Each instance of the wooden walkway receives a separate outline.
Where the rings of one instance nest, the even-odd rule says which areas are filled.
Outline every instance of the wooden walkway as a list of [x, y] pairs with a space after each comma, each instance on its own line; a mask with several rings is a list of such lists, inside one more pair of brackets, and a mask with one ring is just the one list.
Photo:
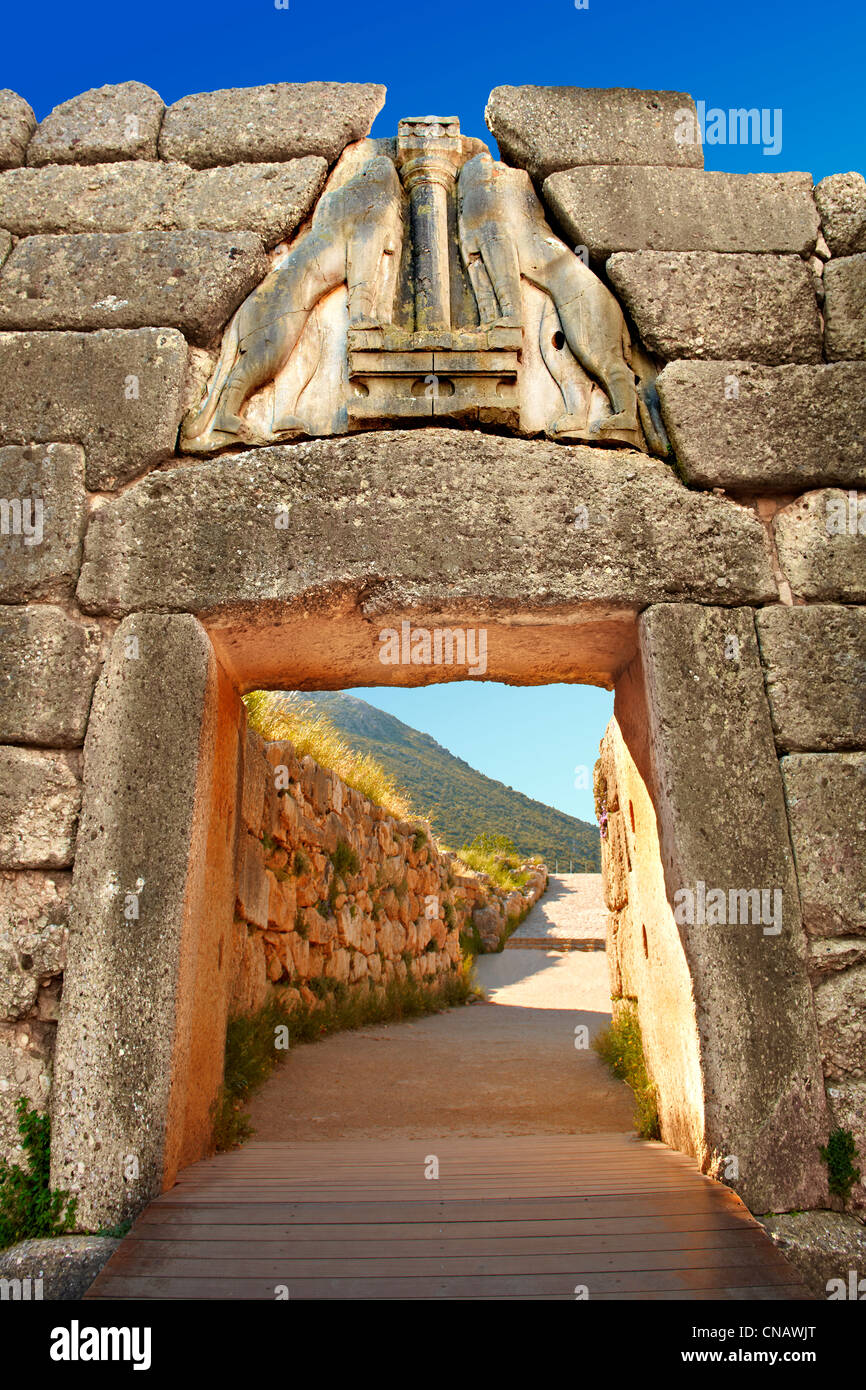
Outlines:
[[[85, 1297], [92, 1299], [385, 1299], [574, 1300], [581, 1285], [593, 1300], [807, 1299], [795, 1272], [733, 1192], [700, 1174], [694, 1161], [657, 1143], [646, 1144], [626, 1134], [587, 1134], [420, 1141], [355, 1140], [309, 1143], [249, 1143], [240, 1150], [195, 1164], [181, 1173], [175, 1187], [148, 1206]], [[438, 1159], [439, 1178], [425, 1177], [432, 1155]]]

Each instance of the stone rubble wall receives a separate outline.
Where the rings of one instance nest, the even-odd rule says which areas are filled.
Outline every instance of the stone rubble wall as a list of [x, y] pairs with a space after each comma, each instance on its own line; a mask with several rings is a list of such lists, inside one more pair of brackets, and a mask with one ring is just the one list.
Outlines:
[[[0, 495], [44, 506], [44, 541], [0, 535], [0, 944], [4, 993], [0, 1041], [0, 1145], [15, 1144], [9, 1120], [17, 1093], [45, 1101], [79, 807], [87, 781], [82, 755], [93, 690], [118, 620], [165, 613], [222, 619], [246, 606], [284, 615], [304, 594], [340, 592], [361, 613], [455, 606], [476, 615], [558, 609], [603, 615], [679, 607], [688, 631], [701, 629], [695, 611], [739, 612], [737, 632], [752, 624], [788, 818], [785, 845], [796, 861], [805, 947], [832, 1115], [857, 1132], [866, 1169], [866, 1085], [862, 1041], [866, 924], [862, 808], [866, 753], [866, 184], [860, 174], [836, 173], [813, 188], [807, 175], [707, 173], [699, 145], [680, 145], [672, 134], [678, 111], [694, 108], [685, 94], [548, 88], [497, 88], [486, 115], [505, 159], [530, 170], [552, 220], [621, 298], [635, 342], [656, 359], [660, 411], [674, 450], [669, 464], [637, 454], [455, 430], [387, 431], [230, 454], [199, 464], [176, 455], [177, 433], [227, 321], [271, 253], [303, 227], [341, 150], [367, 134], [385, 96], [377, 85], [289, 84], [188, 97], [168, 108], [142, 84], [127, 83], [74, 97], [38, 125], [22, 97], [0, 91]], [[613, 682], [623, 671], [590, 643], [570, 660], [568, 678]], [[732, 719], [729, 759], [748, 769], [752, 750]], [[272, 518], [281, 506], [292, 514], [293, 564]], [[693, 678], [670, 661], [665, 699]], [[280, 944], [263, 940], [271, 922], [258, 927], [266, 976]], [[708, 834], [698, 869], [711, 879], [715, 837]], [[549, 663], [550, 679], [563, 678], [564, 658]], [[572, 525], [576, 506], [586, 507], [588, 526]]]
[[[426, 823], [400, 821], [307, 756], [299, 760], [290, 742], [267, 742], [248, 730], [242, 788], [231, 1013], [253, 1013], [265, 1004], [275, 986], [286, 1005], [315, 1007], [326, 996], [329, 985], [382, 988], [392, 981], [431, 984], [462, 965], [461, 934], [477, 928], [489, 949], [496, 949], [511, 918], [527, 910], [546, 887], [546, 870], [536, 868], [523, 892], [506, 892], [438, 847]], [[354, 855], [354, 864], [339, 870], [340, 855]]]

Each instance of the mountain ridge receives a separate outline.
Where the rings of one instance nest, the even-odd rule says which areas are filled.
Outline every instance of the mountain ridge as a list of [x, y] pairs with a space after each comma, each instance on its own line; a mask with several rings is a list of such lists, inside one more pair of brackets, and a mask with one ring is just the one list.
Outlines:
[[483, 774], [432, 737], [356, 696], [335, 692], [304, 692], [304, 698], [323, 711], [357, 751], [370, 754], [382, 764], [409, 797], [418, 814], [431, 818], [435, 834], [456, 851], [482, 831], [509, 835], [524, 858], [539, 853], [549, 865], [574, 861], [575, 871], [599, 872], [600, 866], [600, 841], [597, 827], [532, 798], [505, 783]]

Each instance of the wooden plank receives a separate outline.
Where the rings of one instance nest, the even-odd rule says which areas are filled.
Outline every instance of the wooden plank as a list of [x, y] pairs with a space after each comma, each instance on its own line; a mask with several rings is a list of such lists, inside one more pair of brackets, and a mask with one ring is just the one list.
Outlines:
[[[575, 1285], [585, 1282], [577, 1271], [560, 1273], [406, 1277], [292, 1279], [289, 1289], [290, 1299], [393, 1299], [402, 1300], [513, 1295], [573, 1292]], [[696, 1289], [753, 1288], [786, 1287], [779, 1281], [768, 1279], [760, 1265], [714, 1269], [600, 1272], [592, 1274], [590, 1295], [637, 1293], [669, 1290], [687, 1298]], [[257, 1299], [275, 1299], [275, 1285], [286, 1284], [286, 1280], [255, 1277], [204, 1277], [112, 1276], [107, 1267], [99, 1279], [99, 1297]]]
[[201, 1209], [192, 1208], [182, 1213], [152, 1205], [139, 1218], [129, 1239], [165, 1238], [166, 1227], [170, 1229], [172, 1239], [242, 1239], [273, 1240], [308, 1238], [316, 1241], [399, 1238], [421, 1232], [440, 1233], [446, 1229], [455, 1236], [536, 1235], [545, 1237], [562, 1233], [602, 1238], [644, 1233], [655, 1239], [662, 1233], [681, 1232], [763, 1232], [756, 1222], [725, 1211], [693, 1214], [629, 1218], [609, 1217], [597, 1219], [591, 1217], [514, 1220], [484, 1220], [484, 1206], [478, 1208], [478, 1219], [452, 1222], [443, 1221], [345, 1222], [330, 1223], [320, 1222], [271, 1223], [266, 1220], [250, 1223], [244, 1211]]
[[344, 1278], [360, 1280], [388, 1277], [394, 1279], [449, 1275], [524, 1275], [529, 1278], [546, 1273], [560, 1273], [586, 1279], [598, 1273], [633, 1271], [672, 1271], [723, 1270], [733, 1267], [762, 1274], [763, 1282], [788, 1282], [790, 1270], [772, 1267], [758, 1247], [745, 1248], [586, 1253], [580, 1256], [575, 1252], [551, 1254], [536, 1247], [520, 1254], [466, 1253], [443, 1255], [416, 1253], [401, 1256], [374, 1254], [353, 1258], [297, 1257], [289, 1250], [266, 1256], [233, 1255], [230, 1260], [190, 1258], [183, 1247], [164, 1255], [132, 1250], [114, 1260], [112, 1274], [157, 1275], [170, 1279], [206, 1277], [220, 1279], [259, 1277], [290, 1283], [296, 1280]]
[[[248, 1233], [241, 1239], [183, 1239], [182, 1247], [184, 1258], [219, 1260], [265, 1257], [278, 1250], [294, 1259], [319, 1258], [354, 1260], [379, 1256], [393, 1258], [422, 1253], [432, 1256], [468, 1254], [491, 1255], [543, 1251], [548, 1254], [569, 1253], [578, 1258], [604, 1252], [647, 1252], [703, 1249], [748, 1248], [750, 1244], [763, 1251], [765, 1240], [757, 1230], [690, 1231], [604, 1236], [582, 1236], [575, 1234], [540, 1234], [441, 1238], [436, 1234], [391, 1239], [373, 1235], [366, 1238], [326, 1240], [285, 1238], [281, 1240]], [[124, 1252], [118, 1254], [118, 1268], [133, 1259], [178, 1253], [178, 1239], [138, 1239], [124, 1241]]]

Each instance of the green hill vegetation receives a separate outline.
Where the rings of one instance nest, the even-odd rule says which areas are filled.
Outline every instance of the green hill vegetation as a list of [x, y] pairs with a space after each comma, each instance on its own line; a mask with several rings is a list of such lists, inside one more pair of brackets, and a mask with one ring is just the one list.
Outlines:
[[[457, 851], [483, 833], [508, 836], [522, 858], [540, 855], [551, 869], [558, 859], [561, 870], [573, 861], [574, 871], [597, 872], [601, 865], [598, 827], [552, 808], [482, 774], [427, 735], [362, 700], [337, 692], [313, 692], [302, 696], [334, 726], [357, 759], [381, 766], [393, 786], [404, 792], [415, 813], [430, 820], [438, 840]], [[283, 733], [259, 729], [269, 737], [292, 737], [288, 726]], [[355, 779], [334, 768], [354, 785]]]

